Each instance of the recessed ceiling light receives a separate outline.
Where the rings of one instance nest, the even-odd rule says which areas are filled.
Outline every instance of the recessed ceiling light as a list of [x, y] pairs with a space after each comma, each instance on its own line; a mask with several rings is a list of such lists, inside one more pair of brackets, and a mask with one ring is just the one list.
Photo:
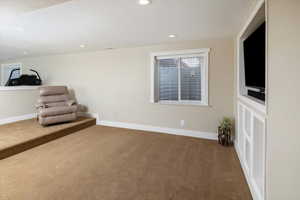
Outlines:
[[86, 45], [82, 44], [81, 43], [80, 48], [85, 48], [85, 46]]
[[151, 0], [138, 0], [138, 3], [141, 5], [147, 5], [151, 4]]
[[25, 51], [24, 50], [23, 54], [26, 55], [29, 53]]
[[173, 34], [171, 34], [167, 37], [171, 38], [175, 38], [177, 36]]

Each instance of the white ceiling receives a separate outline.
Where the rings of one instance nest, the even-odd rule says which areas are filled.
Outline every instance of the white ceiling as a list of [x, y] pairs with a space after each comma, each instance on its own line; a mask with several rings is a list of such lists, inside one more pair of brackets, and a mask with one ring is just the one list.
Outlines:
[[4, 11], [8, 12], [8, 11], [15, 14], [23, 12], [28, 12], [34, 10], [39, 9], [66, 2], [72, 0], [1, 0], [0, 3], [0, 7], [1, 13]]
[[[141, 6], [137, 4], [137, 0], [4, 0], [0, 5], [0, 12], [2, 13], [0, 17], [0, 60], [28, 56], [32, 56], [85, 51], [102, 50], [108, 48], [117, 48], [138, 46], [179, 41], [188, 40], [195, 40], [207, 38], [213, 38], [232, 37], [236, 35], [250, 8], [254, 0], [152, 0], [152, 4], [148, 6]], [[177, 38], [168, 38], [168, 34], [176, 34]], [[80, 48], [80, 44], [85, 44], [86, 48]], [[25, 51], [27, 55], [23, 55]]]

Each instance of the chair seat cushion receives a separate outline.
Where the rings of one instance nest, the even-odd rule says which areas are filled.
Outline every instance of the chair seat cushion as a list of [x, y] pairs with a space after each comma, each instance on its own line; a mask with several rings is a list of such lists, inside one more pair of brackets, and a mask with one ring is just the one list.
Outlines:
[[52, 107], [68, 106], [76, 105], [76, 102], [73, 100], [67, 100], [69, 101], [60, 102], [56, 102], [43, 104], [45, 108]]
[[55, 124], [64, 122], [68, 122], [76, 120], [76, 113], [70, 113], [68, 114], [60, 115], [47, 117], [43, 117], [39, 116], [39, 123], [44, 126], [52, 124]]
[[39, 109], [39, 116], [42, 117], [46, 117], [60, 115], [72, 113], [75, 113], [77, 110], [77, 106], [75, 105], [71, 106], [64, 106], [52, 107]]

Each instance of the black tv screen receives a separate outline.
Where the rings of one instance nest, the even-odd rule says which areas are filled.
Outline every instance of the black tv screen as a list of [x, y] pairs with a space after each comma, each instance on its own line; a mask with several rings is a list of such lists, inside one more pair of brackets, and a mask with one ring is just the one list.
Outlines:
[[264, 23], [258, 27], [243, 43], [244, 47], [244, 54], [245, 76], [245, 82], [247, 87], [249, 87], [263, 89], [265, 88], [265, 30], [265, 23]]

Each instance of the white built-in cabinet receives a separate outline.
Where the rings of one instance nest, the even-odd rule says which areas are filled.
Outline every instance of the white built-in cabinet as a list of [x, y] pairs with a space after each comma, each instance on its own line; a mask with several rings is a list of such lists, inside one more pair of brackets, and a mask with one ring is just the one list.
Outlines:
[[266, 121], [265, 115], [239, 100], [237, 107], [237, 124], [236, 139], [235, 143], [238, 154], [246, 177], [252, 194], [254, 199], [264, 199], [265, 193], [265, 161]]
[[[267, 62], [266, 65], [266, 99], [265, 103], [247, 96], [247, 91], [245, 85], [243, 53], [243, 42], [259, 25], [262, 21], [266, 21], [267, 26], [268, 26], [267, 22], [265, 1], [261, 0], [257, 5], [249, 19], [237, 39], [237, 83], [236, 127], [235, 147], [244, 173], [252, 195], [254, 200], [266, 200], [266, 192], [265, 188], [266, 182], [266, 146], [267, 132], [266, 125], [268, 117], [267, 112], [268, 95], [267, 74]], [[266, 35], [266, 42], [267, 40], [267, 33]]]

